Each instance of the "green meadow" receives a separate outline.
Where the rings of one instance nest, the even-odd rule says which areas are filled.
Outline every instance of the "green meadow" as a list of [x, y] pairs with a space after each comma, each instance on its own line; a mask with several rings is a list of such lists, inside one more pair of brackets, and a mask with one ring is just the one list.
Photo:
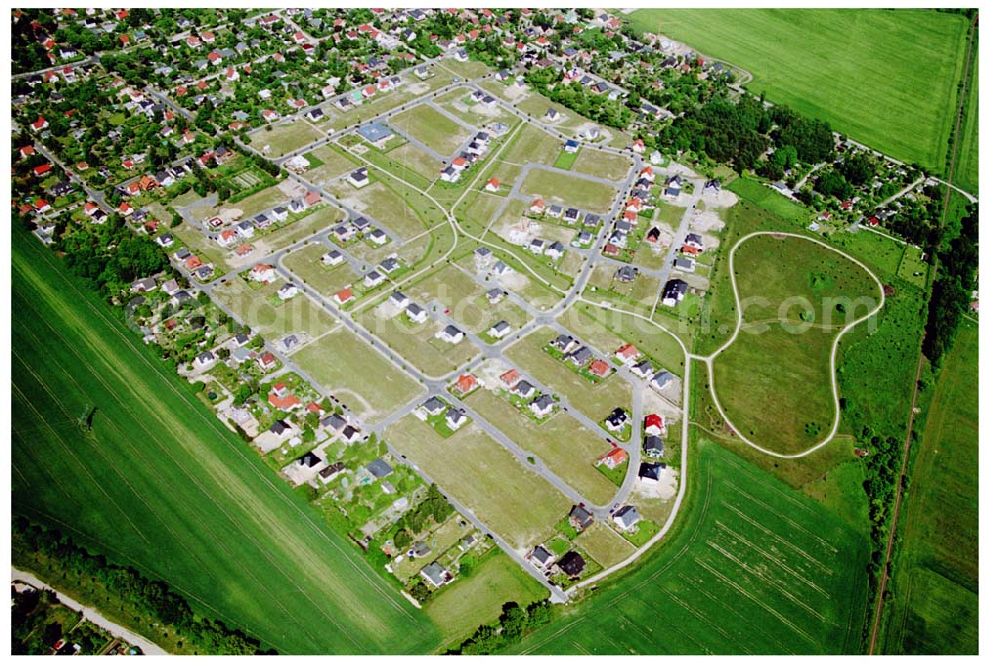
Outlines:
[[[12, 512], [61, 529], [82, 545], [169, 584], [187, 597], [195, 610], [244, 630], [283, 653], [318, 653], [427, 652], [435, 649], [441, 639], [433, 625], [364, 560], [358, 548], [327, 528], [302, 497], [280, 480], [248, 446], [206, 410], [187, 386], [124, 326], [117, 314], [63, 268], [56, 257], [19, 228], [13, 235], [12, 415]], [[80, 427], [80, 417], [96, 408], [90, 431]], [[95, 605], [104, 600], [80, 599]]]
[[926, 10], [706, 9], [652, 9], [635, 11], [626, 17], [640, 32], [653, 32], [667, 36], [749, 71], [754, 77], [747, 87], [755, 93], [765, 92], [770, 101], [786, 104], [809, 116], [828, 121], [834, 129], [904, 161], [915, 161], [940, 172], [944, 172], [948, 138], [955, 115], [958, 82], [961, 76], [967, 20], [961, 16]]

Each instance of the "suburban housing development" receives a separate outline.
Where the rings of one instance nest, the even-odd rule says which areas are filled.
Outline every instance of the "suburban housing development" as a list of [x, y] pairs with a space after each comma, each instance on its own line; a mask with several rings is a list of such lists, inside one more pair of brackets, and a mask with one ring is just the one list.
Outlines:
[[[350, 654], [873, 654], [978, 653], [978, 15], [976, 11], [317, 8], [36, 8], [11, 10], [12, 418], [12, 580], [16, 580], [15, 653]], [[929, 79], [919, 105], [866, 109], [866, 122], [845, 119], [851, 97], [795, 88], [802, 66], [839, 82], [807, 60], [828, 33], [847, 29], [869, 46], [842, 56], [855, 86], [890, 100], [906, 94], [906, 77]], [[89, 634], [55, 615], [68, 611], [27, 581], [36, 578], [101, 615]], [[873, 84], [872, 62], [892, 73]], [[765, 57], [787, 72], [766, 75]], [[899, 55], [926, 34], [919, 53]]]

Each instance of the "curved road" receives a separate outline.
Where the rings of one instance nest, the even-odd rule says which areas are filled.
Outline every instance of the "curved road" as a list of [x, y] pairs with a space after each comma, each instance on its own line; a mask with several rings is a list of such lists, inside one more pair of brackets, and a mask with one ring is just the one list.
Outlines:
[[[732, 336], [714, 352], [707, 356], [691, 356], [695, 359], [705, 361], [708, 370], [709, 388], [714, 404], [727, 424], [744, 443], [761, 452], [777, 458], [792, 459], [804, 457], [822, 448], [834, 438], [837, 432], [841, 413], [839, 401], [839, 391], [836, 379], [836, 353], [840, 339], [858, 325], [874, 316], [883, 308], [885, 300], [881, 282], [873, 272], [861, 262], [844, 252], [812, 237], [795, 233], [763, 231], [757, 231], [742, 238], [729, 250], [729, 273], [734, 294], [737, 319]], [[801, 238], [817, 244], [850, 260], [862, 268], [875, 282], [878, 287], [879, 301], [878, 306], [865, 316], [849, 323], [836, 336], [831, 347], [830, 356], [830, 380], [833, 397], [835, 417], [830, 430], [824, 439], [804, 450], [793, 454], [785, 454], [773, 451], [752, 441], [741, 432], [726, 414], [716, 393], [714, 380], [713, 363], [715, 358], [733, 344], [741, 332], [743, 324], [743, 315], [733, 262], [733, 258], [737, 249], [748, 239], [761, 235]]]

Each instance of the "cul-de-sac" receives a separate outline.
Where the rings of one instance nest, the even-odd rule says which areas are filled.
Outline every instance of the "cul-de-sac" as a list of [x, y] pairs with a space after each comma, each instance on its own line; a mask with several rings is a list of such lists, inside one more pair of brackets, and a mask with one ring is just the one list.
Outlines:
[[978, 10], [464, 9], [314, 9], [16, 9], [11, 11], [12, 651], [16, 654], [88, 653], [253, 654], [930, 654], [978, 652]]

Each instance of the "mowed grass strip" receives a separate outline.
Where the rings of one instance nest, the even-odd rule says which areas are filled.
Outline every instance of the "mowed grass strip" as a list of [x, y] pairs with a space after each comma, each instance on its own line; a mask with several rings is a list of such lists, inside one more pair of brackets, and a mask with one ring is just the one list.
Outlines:
[[521, 193], [535, 197], [541, 197], [548, 201], [599, 213], [603, 213], [609, 210], [615, 195], [615, 188], [608, 184], [579, 178], [570, 174], [535, 168], [529, 170], [520, 187]]
[[430, 426], [411, 415], [391, 425], [385, 439], [421, 469], [428, 473], [448, 496], [470, 510], [494, 532], [520, 550], [544, 541], [551, 535], [557, 522], [569, 511], [572, 502], [542, 477], [523, 466], [513, 455], [476, 425], [468, 423], [446, 439], [441, 438]]
[[979, 437], [978, 379], [979, 330], [975, 324], [964, 323], [938, 377], [922, 441], [917, 444], [907, 504], [893, 559], [892, 593], [885, 611], [881, 652], [889, 654], [974, 654], [978, 651], [979, 599], [978, 451]]
[[328, 388], [358, 416], [366, 420], [383, 417], [420, 394], [420, 386], [373, 348], [347, 329], [340, 329], [308, 344], [293, 355], [292, 359], [315, 380]]
[[551, 470], [595, 505], [602, 505], [611, 500], [618, 488], [594, 466], [594, 462], [610, 449], [609, 444], [570, 416], [560, 412], [540, 424], [521, 412], [505, 398], [484, 388], [474, 393], [465, 400], [473, 409], [527, 451], [535, 455]]
[[[438, 642], [433, 628], [366, 564], [355, 547], [325, 527], [304, 501], [274, 475], [247, 446], [202, 406], [172, 372], [140, 345], [106, 305], [69, 276], [50, 253], [21, 232], [14, 232], [13, 300], [18, 316], [13, 326], [13, 382], [12, 511], [60, 528], [88, 547], [176, 586], [200, 611], [246, 630], [285, 653], [423, 652]], [[83, 433], [78, 425], [79, 417], [96, 406], [92, 432]]]
[[596, 423], [601, 423], [616, 406], [631, 410], [632, 401], [630, 386], [625, 380], [614, 374], [597, 383], [592, 383], [560, 360], [550, 355], [544, 348], [558, 334], [551, 328], [543, 327], [509, 347], [507, 353], [508, 357], [544, 385], [547, 389], [564, 397], [573, 406]]
[[756, 93], [765, 92], [770, 101], [786, 104], [806, 115], [828, 121], [833, 128], [904, 161], [915, 161], [940, 172], [944, 169], [948, 139], [955, 113], [957, 84], [961, 74], [967, 20], [957, 15], [925, 10], [838, 9], [834, 10], [792, 9], [698, 9], [646, 9], [629, 14], [628, 19], [640, 32], [658, 32], [750, 71], [754, 77], [748, 88]]
[[860, 649], [867, 581], [865, 570], [867, 555], [865, 534], [850, 530], [838, 516], [791, 489], [765, 471], [710, 442], [702, 441], [691, 450], [691, 481], [681, 516], [664, 543], [627, 570], [629, 574], [601, 582], [585, 606], [560, 611], [554, 622], [534, 632], [510, 652], [544, 654], [854, 654]]
[[470, 132], [434, 108], [425, 104], [422, 104], [395, 115], [390, 120], [391, 125], [415, 138], [443, 156], [448, 156], [455, 152], [470, 136]]

